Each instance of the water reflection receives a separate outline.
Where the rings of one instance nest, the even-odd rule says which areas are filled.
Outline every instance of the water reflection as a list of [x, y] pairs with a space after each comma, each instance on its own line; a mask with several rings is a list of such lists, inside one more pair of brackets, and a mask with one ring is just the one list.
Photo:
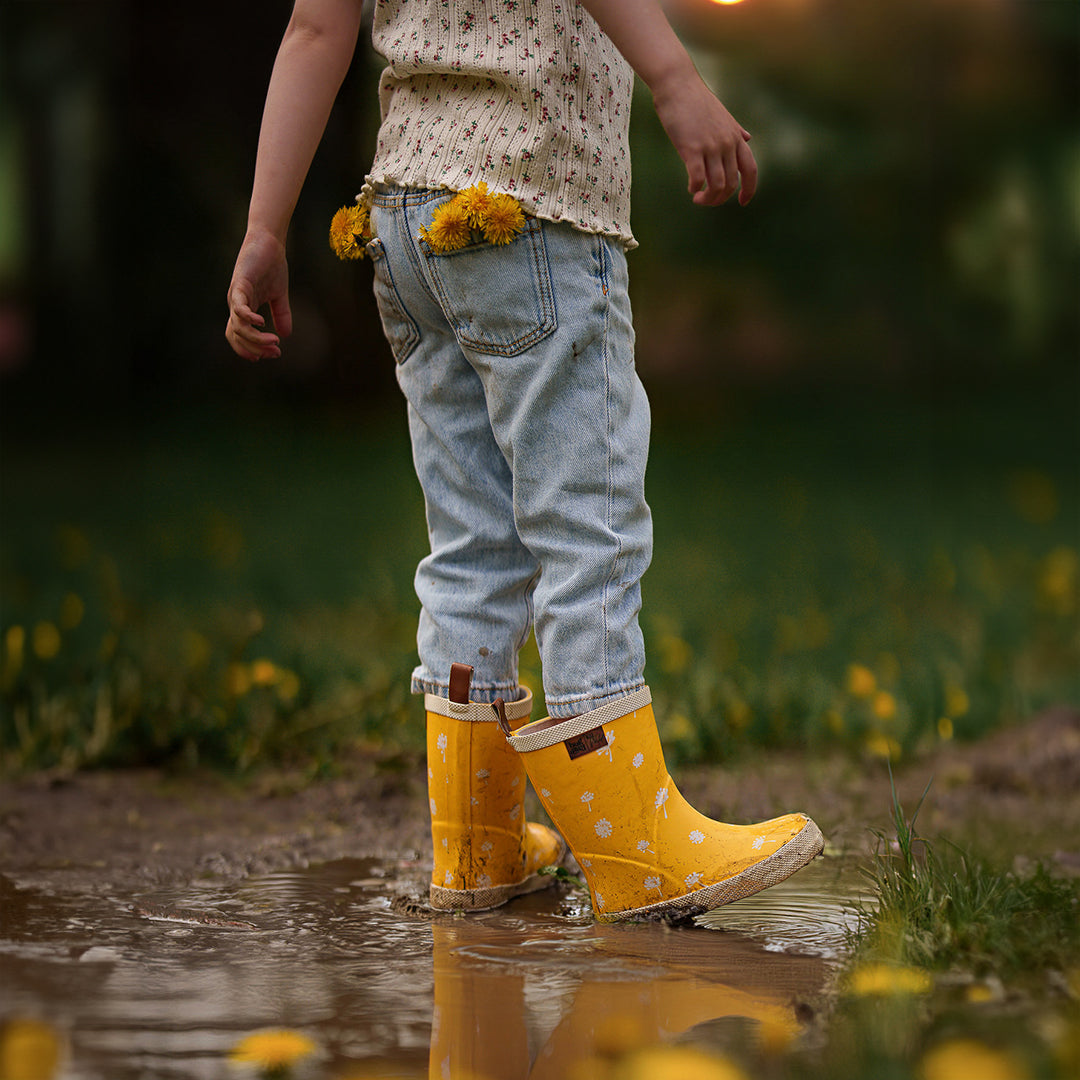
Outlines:
[[567, 1077], [598, 1055], [678, 1039], [726, 1050], [763, 1038], [783, 1042], [799, 1032], [798, 1008], [821, 988], [843, 939], [830, 912], [840, 911], [851, 875], [839, 880], [833, 867], [809, 867], [782, 893], [727, 908], [725, 930], [595, 924], [584, 897], [550, 891], [522, 898], [497, 911], [469, 917], [428, 917], [400, 899], [423, 890], [424, 868], [388, 860], [346, 860], [229, 884], [211, 881], [134, 896], [80, 895], [16, 885], [0, 876], [0, 1019], [27, 1015], [47, 1020], [65, 1032], [71, 1050], [62, 1080], [222, 1077], [226, 1052], [240, 1037], [260, 1027], [285, 1025], [308, 1033], [324, 1051], [311, 1076], [340, 1077], [359, 1067], [394, 1076], [515, 1080]]

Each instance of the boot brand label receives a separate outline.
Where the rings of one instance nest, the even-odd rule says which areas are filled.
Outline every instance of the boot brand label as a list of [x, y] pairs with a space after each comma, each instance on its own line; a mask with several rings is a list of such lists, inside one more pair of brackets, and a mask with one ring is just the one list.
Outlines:
[[571, 761], [590, 752], [602, 750], [609, 744], [602, 725], [564, 741]]

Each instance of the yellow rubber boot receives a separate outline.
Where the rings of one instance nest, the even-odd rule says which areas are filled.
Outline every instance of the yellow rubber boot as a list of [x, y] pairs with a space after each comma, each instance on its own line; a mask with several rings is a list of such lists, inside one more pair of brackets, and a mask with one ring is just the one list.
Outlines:
[[508, 722], [504, 727], [510, 745], [521, 754], [529, 776], [551, 818], [567, 840], [590, 887], [594, 912], [599, 920], [614, 921], [665, 916], [688, 917], [747, 896], [787, 878], [824, 850], [819, 828], [804, 814], [792, 814], [754, 825], [732, 825], [711, 820], [693, 809], [678, 791], [666, 767], [648, 692], [646, 688], [567, 721], [541, 720], [511, 731]]
[[[507, 744], [491, 705], [468, 701], [471, 667], [453, 664], [449, 699], [426, 694], [428, 783], [434, 856], [430, 903], [438, 910], [475, 911], [497, 907], [512, 898], [551, 885], [555, 878], [537, 873], [542, 867], [560, 863], [566, 847], [551, 829], [525, 821], [524, 802], [527, 779], [521, 759]], [[532, 704], [531, 692], [526, 690], [524, 699], [504, 706], [509, 722], [527, 720]]]

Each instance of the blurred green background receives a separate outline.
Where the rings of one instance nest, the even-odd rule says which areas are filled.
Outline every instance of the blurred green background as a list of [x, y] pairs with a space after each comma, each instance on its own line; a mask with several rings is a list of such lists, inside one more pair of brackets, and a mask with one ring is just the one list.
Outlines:
[[[762, 187], [749, 209], [699, 210], [687, 200], [684, 174], [640, 86], [632, 121], [636, 250], [630, 258], [640, 369], [655, 406], [649, 494], [658, 533], [643, 620], [667, 746], [683, 760], [714, 760], [754, 744], [843, 748], [893, 758], [1080, 700], [1080, 506], [1078, 5], [1072, 0], [915, 0], [887, 7], [858, 0], [671, 0], [667, 8], [707, 80], [753, 135]], [[372, 151], [379, 62], [365, 40], [345, 84], [293, 224], [290, 259], [295, 331], [282, 360], [248, 365], [226, 349], [224, 295], [243, 230], [262, 100], [290, 3], [218, 4], [211, 19], [186, 4], [15, 2], [0, 7], [0, 391], [2, 398], [0, 765], [6, 769], [149, 762], [332, 769], [356, 749], [420, 747], [419, 705], [408, 696], [416, 611], [410, 578], [425, 545], [422, 501], [411, 468], [402, 408], [370, 291], [369, 266], [337, 262], [326, 244], [328, 218], [359, 189]], [[539, 662], [529, 647], [524, 677], [539, 689]]]

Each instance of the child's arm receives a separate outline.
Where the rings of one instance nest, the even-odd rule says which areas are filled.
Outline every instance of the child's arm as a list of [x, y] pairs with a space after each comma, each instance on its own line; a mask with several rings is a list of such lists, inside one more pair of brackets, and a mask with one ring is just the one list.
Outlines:
[[652, 92], [656, 111], [668, 135], [687, 168], [690, 194], [698, 205], [720, 205], [738, 189], [740, 205], [746, 205], [753, 196], [757, 181], [757, 165], [747, 143], [750, 137], [702, 81], [686, 51], [672, 29], [657, 0], [579, 0]]
[[[250, 360], [280, 356], [280, 339], [291, 332], [285, 242], [289, 222], [334, 101], [352, 58], [360, 26], [361, 0], [297, 0], [274, 64], [263, 115], [247, 229], [228, 291], [229, 317], [225, 334], [234, 351]], [[264, 331], [265, 321], [257, 310], [268, 303], [277, 334]]]

